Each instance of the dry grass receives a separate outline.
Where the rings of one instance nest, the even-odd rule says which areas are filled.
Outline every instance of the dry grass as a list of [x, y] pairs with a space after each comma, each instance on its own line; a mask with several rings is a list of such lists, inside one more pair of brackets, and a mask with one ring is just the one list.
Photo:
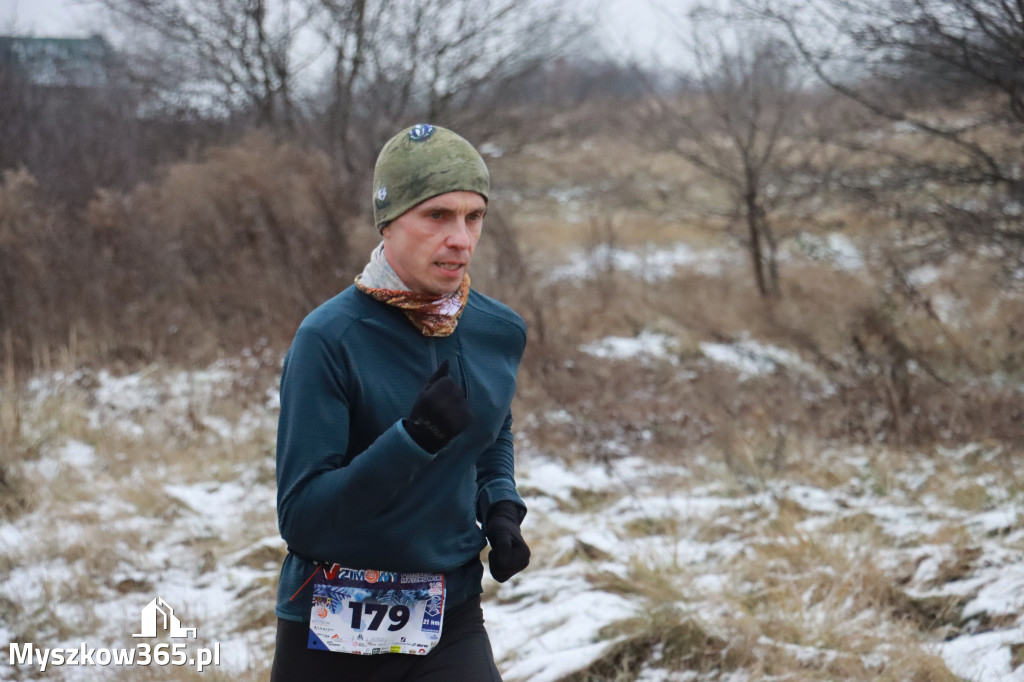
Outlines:
[[[590, 579], [595, 588], [612, 593], [632, 595], [646, 605], [638, 610], [646, 615], [617, 622], [601, 631], [599, 640], [611, 642], [603, 655], [585, 668], [559, 681], [633, 680], [645, 668], [720, 674], [739, 669], [751, 674], [799, 680], [834, 679], [861, 680], [956, 680], [940, 658], [922, 648], [924, 631], [941, 637], [955, 623], [961, 604], [954, 598], [911, 599], [894, 585], [893, 577], [877, 567], [869, 557], [886, 544], [875, 531], [865, 533], [861, 523], [840, 524], [822, 528], [814, 537], [797, 532], [793, 519], [781, 518], [769, 526], [775, 533], [767, 540], [746, 539], [752, 550], [731, 567], [731, 580], [743, 589], [696, 608], [715, 616], [713, 626], [683, 612], [673, 604], [701, 604], [701, 599], [681, 591], [692, 579], [685, 572], [635, 560], [625, 575], [607, 572], [593, 574]], [[745, 528], [744, 535], [757, 532], [752, 528]], [[847, 546], [845, 538], [857, 538]]]
[[29, 506], [29, 498], [22, 479], [22, 461], [26, 458], [28, 449], [23, 441], [22, 411], [19, 387], [16, 379], [15, 366], [13, 359], [13, 344], [9, 332], [4, 338], [5, 361], [2, 382], [0, 386], [0, 520], [8, 519]]
[[[924, 645], [960, 631], [963, 598], [922, 595], [908, 589], [917, 568], [912, 553], [894, 563], [877, 560], [904, 547], [946, 546], [924, 588], [934, 588], [970, 576], [979, 566], [977, 537], [952, 515], [924, 536], [899, 540], [868, 507], [823, 512], [786, 491], [798, 484], [843, 495], [985, 509], [959, 481], [1006, 475], [1007, 460], [995, 443], [924, 453], [909, 448], [827, 446], [809, 436], [788, 439], [781, 457], [768, 412], [738, 416], [729, 457], [717, 437], [695, 438], [692, 451], [679, 448], [697, 418], [671, 429], [673, 410], [697, 406], [687, 402], [695, 381], [666, 381], [667, 364], [640, 365], [587, 357], [582, 377], [597, 375], [634, 399], [624, 406], [597, 390], [568, 404], [578, 419], [521, 419], [518, 431], [531, 448], [587, 460], [599, 453], [611, 464], [624, 453], [613, 445], [625, 443], [652, 462], [686, 463], [669, 476], [652, 471], [623, 488], [570, 487], [549, 502], [558, 514], [608, 520], [608, 510], [657, 494], [684, 501], [691, 496], [736, 500], [756, 491], [758, 496], [697, 519], [665, 513], [630, 515], [611, 530], [630, 552], [626, 559], [573, 536], [580, 529], [540, 526], [530, 538], [538, 562], [552, 566], [589, 566], [587, 580], [595, 591], [628, 596], [638, 604], [638, 616], [621, 620], [599, 634], [610, 645], [598, 660], [565, 680], [632, 680], [646, 668], [714, 676], [733, 671], [798, 680], [954, 680], [943, 662]], [[257, 431], [241, 441], [228, 442], [209, 426], [217, 418], [236, 423], [261, 401], [265, 385], [228, 383], [211, 392], [195, 382], [183, 400], [171, 391], [161, 395], [167, 410], [158, 416], [141, 409], [132, 417], [145, 427], [135, 434], [91, 424], [88, 373], [46, 401], [20, 401], [24, 437], [38, 433], [38, 454], [24, 469], [54, 525], [69, 531], [50, 535], [42, 549], [4, 553], [3, 562], [13, 568], [34, 563], [72, 567], [74, 581], [44, 581], [39, 609], [30, 612], [10, 603], [0, 605], [23, 639], [74, 638], [103, 627], [87, 606], [116, 594], [147, 598], [160, 582], [134, 554], [168, 529], [180, 528], [197, 511], [162, 491], [162, 482], [209, 487], [244, 479], [266, 489], [273, 486], [267, 431]], [[187, 561], [195, 581], [222, 571], [258, 571], [261, 577], [237, 584], [239, 632], [265, 632], [273, 626], [274, 575], [282, 549], [259, 543], [265, 531], [230, 539], [196, 529], [181, 538], [175, 563]], [[96, 461], [89, 478], [75, 477], [75, 466], [54, 456], [71, 440], [89, 445]], [[231, 512], [243, 527], [272, 529], [272, 509], [235, 508]], [[745, 549], [730, 557], [713, 548], [700, 560], [674, 548], [689, 541], [712, 547], [723, 541]], [[269, 652], [256, 644], [250, 669], [232, 675], [239, 680], [265, 679]], [[131, 679], [189, 679], [187, 671], [152, 668]], [[695, 577], [715, 570], [725, 585], [719, 593], [696, 587]], [[709, 427], [725, 428], [724, 413], [705, 412]], [[730, 390], [730, 396], [761, 389], [747, 382]], [[704, 380], [723, 383], [727, 377], [715, 372]], [[132, 525], [131, 519], [147, 519], [152, 525]], [[501, 599], [493, 585], [487, 598]], [[101, 504], [116, 496], [119, 506]]]
[[930, 629], [949, 626], [951, 613], [940, 613], [934, 605], [930, 614], [922, 604], [910, 604], [903, 593], [895, 588], [892, 576], [874, 564], [871, 557], [887, 544], [874, 533], [865, 534], [856, 524], [852, 532], [833, 525], [813, 534], [796, 534], [788, 521], [776, 526], [778, 534], [752, 546], [753, 550], [737, 568], [738, 585], [744, 586], [734, 597], [744, 608], [744, 617], [736, 622], [758, 640], [757, 656], [766, 671], [805, 670], [806, 680], [822, 674], [843, 679], [878, 680], [917, 679], [907, 675], [927, 670], [937, 677], [921, 679], [954, 679], [940, 659], [923, 651], [919, 629], [926, 618]]
[[[633, 680], [645, 668], [716, 676], [739, 668], [749, 675], [809, 681], [822, 679], [956, 681], [956, 677], [930, 645], [962, 633], [965, 595], [939, 593], [941, 586], [955, 584], [976, 572], [981, 554], [978, 532], [967, 532], [956, 509], [963, 509], [959, 481], [981, 479], [1002, 469], [999, 458], [980, 448], [930, 455], [892, 448], [831, 449], [805, 438], [788, 451], [782, 468], [750, 456], [747, 468], [722, 460], [685, 457], [690, 478], [676, 478], [671, 486], [682, 500], [692, 495], [742, 496], [751, 488], [744, 483], [756, 479], [755, 489], [772, 492], [770, 505], [726, 507], [702, 520], [667, 516], [643, 516], [621, 522], [616, 533], [625, 544], [655, 536], [668, 546], [682, 542], [742, 544], [744, 551], [725, 560], [713, 552], [701, 560], [636, 547], [622, 570], [609, 570], [599, 562], [587, 578], [593, 589], [636, 599], [643, 617], [622, 620], [603, 630], [598, 640], [610, 643], [600, 659], [563, 680]], [[901, 535], [868, 505], [843, 508], [846, 495], [878, 500], [880, 504], [915, 504], [923, 510], [945, 505], [929, 519], [930, 533]], [[786, 492], [794, 484], [832, 491], [835, 508], [826, 512]], [[715, 569], [728, 585], [720, 594], [708, 593], [694, 587], [694, 577]], [[945, 548], [940, 556], [929, 550], [935, 563], [925, 582], [913, 582], [922, 558], [916, 548]], [[1005, 620], [981, 621], [984, 628], [1008, 627]], [[603, 488], [590, 495], [594, 500], [616, 498]], [[711, 619], [702, 624], [686, 615], [692, 609]], [[991, 490], [1002, 496], [1005, 485], [993, 483]], [[969, 511], [983, 511], [984, 504], [971, 504]]]
[[[982, 557], [977, 535], [962, 519], [1024, 493], [1019, 382], [1024, 299], [995, 288], [993, 264], [965, 256], [953, 273], [915, 280], [872, 261], [864, 271], [848, 272], [797, 255], [783, 265], [783, 298], [766, 302], [755, 295], [745, 255], [720, 224], [696, 214], [721, 200], [720, 189], [700, 182], [693, 169], [672, 155], [639, 153], [624, 140], [566, 140], [495, 160], [496, 209], [515, 218], [479, 252], [473, 281], [522, 310], [532, 329], [515, 408], [520, 447], [567, 461], [612, 463], [627, 455], [684, 467], [687, 473], [643, 482], [647, 493], [741, 498], [756, 492], [759, 502], [722, 507], [706, 519], [658, 514], [634, 516], [613, 531], [632, 551], [616, 572], [606, 564], [620, 558], [574, 536], [579, 528], [539, 527], [531, 538], [535, 556], [554, 567], [585, 566], [591, 587], [637, 600], [643, 616], [620, 621], [600, 634], [610, 645], [600, 660], [562, 681], [631, 680], [645, 667], [713, 674], [742, 669], [754, 678], [953, 681], [952, 673], [926, 646], [961, 629], [962, 598], [926, 593], [976, 572]], [[166, 492], [162, 484], [273, 488], [273, 430], [259, 429], [239, 440], [220, 435], [218, 424], [236, 424], [264, 402], [288, 333], [303, 313], [342, 285], [378, 239], [370, 227], [349, 231], [333, 203], [321, 203], [332, 187], [322, 160], [264, 138], [251, 138], [237, 148], [217, 150], [128, 195], [101, 194], [85, 217], [90, 229], [117, 254], [159, 223], [157, 239], [188, 246], [191, 271], [183, 286], [151, 291], [141, 305], [139, 337], [117, 344], [99, 333], [80, 343], [68, 331], [36, 330], [37, 336], [66, 345], [67, 365], [40, 350], [35, 362], [79, 377], [53, 394], [29, 401], [20, 369], [33, 354], [7, 330], [0, 402], [0, 518], [13, 521], [42, 505], [50, 515], [44, 543], [30, 553], [3, 549], [0, 568], [70, 565], [75, 586], [44, 581], [37, 611], [0, 601], [0, 615], [24, 637], [77, 636], [101, 625], [83, 606], [114, 594], [148, 595], [158, 582], [133, 555], [169, 528], [183, 534], [175, 549], [198, 581], [222, 568], [263, 574], [236, 587], [242, 630], [264, 631], [272, 625], [273, 571], [281, 551], [260, 544], [274, 510], [241, 506], [228, 512], [253, 533], [225, 539], [205, 529], [180, 529], [197, 510]], [[162, 409], [133, 414], [135, 433], [89, 422], [96, 376], [87, 366], [113, 357], [130, 366], [188, 337], [202, 355], [222, 348], [221, 325], [249, 340], [269, 324], [276, 330], [264, 356], [240, 373], [254, 383], [158, 395]], [[716, 267], [677, 270], [675, 276], [646, 283], [608, 266], [586, 281], [544, 282], [550, 266], [572, 250], [680, 242], [703, 248]], [[921, 518], [930, 525], [921, 536], [898, 536], [867, 506], [824, 513], [787, 492], [798, 484], [846, 497], [954, 510]], [[748, 338], [798, 354], [805, 366], [745, 377], [708, 359], [703, 343], [729, 344]], [[635, 337], [645, 331], [673, 339], [667, 358], [605, 359], [586, 354], [581, 347], [609, 336]], [[609, 509], [645, 492], [578, 488], [550, 501], [559, 514], [601, 519]], [[14, 239], [7, 215], [39, 212], [27, 177], [8, 177], [0, 193], [0, 238]], [[57, 455], [69, 441], [89, 446], [95, 460], [87, 478]], [[856, 236], [881, 229], [844, 206], [826, 209]], [[724, 581], [721, 594], [703, 594], [691, 580], [711, 565]], [[185, 670], [152, 668], [119, 679], [192, 679]], [[267, 652], [255, 645], [252, 667], [231, 679], [265, 679]], [[694, 560], [677, 548], [686, 541], [713, 550]], [[168, 310], [179, 331], [168, 342], [166, 319], [142, 314]], [[307, 250], [328, 259], [297, 274]], [[209, 256], [242, 247], [245, 253], [225, 264]], [[912, 584], [925, 559], [935, 564], [924, 584]], [[718, 543], [742, 545], [743, 550], [726, 557]], [[808, 225], [794, 220], [779, 231], [792, 234]], [[677, 549], [652, 551], [653, 539]], [[942, 554], [909, 551], [942, 546]], [[344, 233], [344, 249], [329, 241]], [[216, 670], [202, 679], [227, 679]]]
[[[248, 381], [223, 383], [215, 372], [198, 383], [182, 384], [176, 370], [154, 368], [137, 378], [150, 384], [150, 402], [115, 407], [122, 394], [95, 394], [101, 380], [89, 371], [69, 372], [51, 386], [21, 387], [4, 395], [20, 409], [19, 470], [33, 505], [11, 520], [19, 542], [0, 546], [0, 564], [12, 579], [37, 593], [27, 606], [4, 601], [0, 606], [18, 641], [54, 646], [59, 642], [86, 641], [92, 646], [109, 646], [98, 639], [113, 636], [119, 643], [137, 623], [137, 609], [168, 588], [168, 581], [194, 580], [197, 590], [215, 578], [224, 597], [237, 599], [238, 607], [231, 618], [241, 624], [238, 633], [259, 633], [273, 627], [273, 606], [283, 549], [258, 544], [273, 531], [273, 504], [257, 505], [236, 494], [222, 514], [241, 530], [224, 536], [208, 518], [212, 509], [195, 509], [173, 490], [217, 492], [251, 484], [265, 490], [273, 484], [272, 431], [264, 426], [246, 427], [244, 438], [223, 437], [216, 429], [222, 424], [245, 425], [253, 414], [263, 413], [270, 374], [261, 374], [261, 363], [250, 359], [249, 374], [234, 372]], [[265, 679], [268, 670], [266, 644], [256, 636], [250, 670], [228, 673], [211, 669], [202, 674], [202, 679]], [[199, 679], [199, 674], [178, 667], [153, 667], [124, 670], [112, 679]], [[96, 607], [120, 600], [137, 605], [134, 614], [126, 614], [123, 623]], [[189, 625], [203, 627], [204, 603], [184, 604], [180, 600], [174, 605], [190, 614]], [[207, 631], [228, 634], [220, 620]]]
[[[558, 438], [560, 433], [579, 444], [583, 430], [610, 424], [638, 428], [669, 437], [665, 452], [688, 447], [675, 430], [715, 433], [716, 447], [748, 474], [762, 466], [783, 466], [787, 449], [793, 447], [791, 434], [812, 432], [824, 438], [866, 444], [881, 439], [896, 445], [967, 442], [987, 439], [1019, 448], [1019, 394], [1004, 378], [1018, 372], [1015, 347], [1017, 299], [1008, 296], [988, 304], [941, 289], [930, 297], [951, 296], [966, 316], [954, 326], [909, 303], [882, 292], [862, 273], [838, 272], [822, 265], [791, 266], [784, 299], [768, 303], [754, 296], [742, 260], [716, 274], [680, 273], [675, 278], [642, 284], [623, 273], [608, 271], [585, 283], [567, 283], [544, 289], [543, 338], [532, 342], [524, 366], [523, 395], [529, 410], [548, 399], [578, 417], [571, 425], [556, 426], [545, 437]], [[796, 353], [814, 371], [801, 373], [785, 367], [773, 375], [739, 382], [733, 371], [720, 372], [703, 359], [699, 343], [735, 341], [749, 337]], [[581, 355], [579, 346], [612, 335], [630, 337], [653, 331], [675, 338], [677, 366], [598, 362]], [[987, 280], [986, 270], [975, 275], [959, 274], [956, 292]], [[568, 442], [551, 444], [569, 456], [586, 455], [583, 448]], [[975, 324], [967, 320], [973, 310], [984, 311]], [[977, 333], [987, 340], [980, 344], [968, 342]], [[632, 412], [647, 414], [647, 418], [632, 418]]]
[[619, 622], [602, 629], [601, 638], [612, 642], [603, 655], [582, 670], [559, 679], [558, 682], [594, 682], [635, 680], [644, 668], [662, 669], [703, 673], [714, 671], [729, 672], [749, 664], [752, 658], [744, 643], [713, 632], [691, 615], [687, 616], [672, 608], [658, 608], [650, 611], [646, 617]]

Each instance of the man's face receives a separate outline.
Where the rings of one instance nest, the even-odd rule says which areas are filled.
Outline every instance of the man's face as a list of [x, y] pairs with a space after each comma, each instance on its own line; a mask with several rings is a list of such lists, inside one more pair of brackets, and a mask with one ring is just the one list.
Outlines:
[[398, 276], [413, 292], [440, 296], [457, 291], [466, 273], [475, 247], [480, 237], [487, 205], [482, 196], [471, 191], [453, 191], [431, 198], [417, 205], [391, 222], [383, 229], [384, 255]]

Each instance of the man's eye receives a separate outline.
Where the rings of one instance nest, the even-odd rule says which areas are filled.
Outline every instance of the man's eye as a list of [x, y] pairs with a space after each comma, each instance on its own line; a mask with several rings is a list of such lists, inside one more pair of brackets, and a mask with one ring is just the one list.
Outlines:
[[436, 220], [438, 220], [444, 217], [444, 213], [439, 211], [435, 211], [430, 214], [430, 218]]

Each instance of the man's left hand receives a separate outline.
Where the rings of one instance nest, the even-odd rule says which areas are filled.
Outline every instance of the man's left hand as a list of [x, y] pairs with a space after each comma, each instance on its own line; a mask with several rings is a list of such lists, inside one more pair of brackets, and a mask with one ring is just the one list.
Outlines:
[[488, 514], [485, 531], [491, 546], [488, 561], [491, 574], [497, 582], [502, 583], [527, 567], [530, 559], [530, 550], [522, 536], [519, 525], [520, 514], [515, 504], [507, 500], [497, 502]]

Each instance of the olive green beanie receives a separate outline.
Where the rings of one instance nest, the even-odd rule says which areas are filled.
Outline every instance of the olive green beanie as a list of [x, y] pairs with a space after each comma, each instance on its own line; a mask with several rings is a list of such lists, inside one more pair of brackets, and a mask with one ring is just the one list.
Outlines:
[[469, 142], [449, 129], [420, 123], [400, 132], [385, 144], [380, 153], [375, 166], [373, 185], [374, 195], [374, 222], [378, 230], [382, 230], [385, 225], [423, 201], [451, 191], [470, 191], [478, 193], [487, 201], [489, 190], [489, 174], [483, 158]]

